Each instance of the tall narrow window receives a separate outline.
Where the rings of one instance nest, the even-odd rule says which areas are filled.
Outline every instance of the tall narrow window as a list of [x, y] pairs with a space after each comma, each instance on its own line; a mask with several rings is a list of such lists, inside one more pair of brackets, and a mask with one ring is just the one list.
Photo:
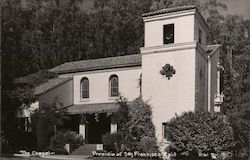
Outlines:
[[89, 82], [88, 78], [85, 77], [81, 79], [81, 98], [89, 98]]
[[116, 75], [111, 75], [109, 81], [110, 96], [111, 97], [117, 97], [119, 94], [119, 87], [118, 89], [119, 85], [118, 76]]
[[200, 28], [199, 31], [199, 40], [198, 40], [201, 45], [202, 43], [202, 32]]
[[164, 122], [162, 124], [162, 135], [163, 139], [167, 139], [167, 124], [168, 123]]
[[167, 24], [169, 25], [164, 25], [163, 28], [163, 43], [166, 44], [174, 43], [174, 24]]

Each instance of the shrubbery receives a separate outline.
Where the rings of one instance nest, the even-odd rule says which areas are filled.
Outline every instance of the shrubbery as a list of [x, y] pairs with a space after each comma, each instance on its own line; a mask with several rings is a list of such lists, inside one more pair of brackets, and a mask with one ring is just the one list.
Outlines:
[[63, 121], [68, 118], [65, 111], [62, 109], [60, 109], [60, 105], [56, 102], [51, 105], [42, 104], [39, 108], [35, 110], [31, 117], [32, 123], [32, 130], [35, 132], [37, 140], [38, 150], [45, 150], [48, 145], [49, 145], [50, 139], [55, 133], [55, 126], [58, 126], [63, 125]]
[[123, 151], [122, 144], [123, 143], [122, 140], [122, 136], [121, 132], [116, 132], [118, 133], [107, 133], [104, 135], [103, 135], [102, 139], [105, 149], [105, 150], [110, 151], [117, 152], [115, 153], [122, 151]]
[[155, 131], [154, 126], [152, 122], [152, 114], [150, 106], [144, 102], [141, 98], [137, 98], [129, 104], [123, 101], [119, 102], [120, 108], [117, 114], [117, 121], [119, 130], [118, 133], [112, 134], [106, 134], [103, 138], [104, 148], [108, 151], [130, 151], [153, 152], [158, 152], [158, 149], [155, 136]]
[[235, 142], [232, 125], [231, 126], [227, 117], [223, 115], [216, 113], [206, 112], [201, 111], [197, 112], [188, 112], [176, 117], [171, 119], [171, 121], [167, 123], [166, 132], [166, 137], [171, 143], [169, 147], [169, 151], [177, 154], [177, 157], [183, 155], [189, 155], [186, 157], [190, 157], [194, 158], [198, 156], [198, 153], [204, 153], [208, 154], [213, 153], [219, 153], [223, 151], [232, 151], [235, 146]]
[[230, 124], [232, 127], [234, 131], [234, 136], [236, 143], [234, 150], [234, 155], [235, 157], [239, 157], [247, 159], [247, 157], [250, 157], [250, 111], [244, 111], [246, 112], [241, 112], [230, 114], [228, 116]]
[[51, 138], [49, 148], [51, 151], [55, 151], [56, 153], [61, 154], [67, 153], [65, 149], [64, 148], [65, 144], [70, 144], [74, 146], [77, 145], [81, 145], [85, 143], [85, 141], [82, 136], [76, 133], [71, 131], [68, 131], [64, 133], [60, 132], [56, 134], [56, 135]]

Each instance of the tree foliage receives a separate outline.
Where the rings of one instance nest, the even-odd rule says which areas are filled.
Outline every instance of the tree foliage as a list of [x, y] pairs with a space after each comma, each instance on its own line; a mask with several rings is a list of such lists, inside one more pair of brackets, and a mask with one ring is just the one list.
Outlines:
[[11, 93], [13, 97], [13, 100], [17, 100], [18, 102], [27, 104], [28, 105], [32, 103], [36, 100], [36, 96], [34, 93], [34, 89], [35, 87], [47, 82], [49, 79], [56, 78], [57, 76], [56, 74], [45, 71], [41, 71], [39, 72], [34, 74], [30, 74], [24, 77], [17, 78], [14, 82], [15, 88]]
[[51, 137], [56, 134], [57, 130], [56, 127], [63, 125], [64, 120], [65, 120], [68, 118], [67, 113], [63, 108], [62, 110], [56, 101], [51, 105], [43, 104], [39, 106], [39, 108], [35, 110], [31, 117], [31, 121], [33, 126], [33, 129], [36, 134], [37, 142], [37, 146], [39, 150], [43, 150], [47, 147], [48, 147], [50, 140]]
[[24, 1], [8, 0], [4, 0], [1, 9], [1, 25], [2, 37], [1, 41], [2, 57], [2, 109], [5, 114], [0, 118], [3, 118], [3, 127], [6, 133], [14, 132], [12, 128], [6, 129], [10, 126], [15, 126], [13, 121], [13, 125], [6, 125], [15, 119], [15, 109], [25, 102], [30, 102], [33, 98], [32, 92], [29, 93], [31, 86], [21, 83], [16, 84], [15, 79], [30, 74], [47, 69], [68, 61], [132, 54], [139, 53], [139, 48], [143, 46], [143, 23], [141, 18], [141, 14], [147, 12], [165, 8], [187, 5], [196, 5], [207, 22], [210, 28], [208, 39], [208, 44], [220, 43], [222, 47], [221, 62], [224, 67], [224, 93], [225, 97], [222, 109], [224, 114], [230, 114], [236, 112], [244, 112], [249, 109], [249, 101], [250, 97], [249, 88], [249, 63], [250, 57], [249, 22], [236, 15], [229, 15], [225, 16], [226, 7], [221, 1], [215, 0], [206, 1], [196, 0], [125, 0], [122, 1], [112, 0], [94, 1], [94, 5], [88, 13], [84, 12], [83, 0], [78, 0], [74, 1], [70, 0], [28, 0]]
[[233, 129], [228, 119], [224, 116], [219, 114], [207, 112], [200, 111], [198, 112], [188, 112], [184, 113], [180, 116], [175, 117], [170, 120], [167, 124], [166, 129], [166, 136], [169, 141], [171, 141], [170, 147], [170, 151], [176, 153], [179, 155], [188, 153], [190, 155], [195, 152], [198, 153], [218, 153], [222, 151], [231, 151], [235, 146], [235, 141], [234, 136]]
[[64, 149], [65, 144], [71, 144], [73, 148], [77, 146], [78, 145], [83, 145], [85, 141], [84, 140], [82, 136], [82, 135], [76, 133], [71, 131], [68, 131], [64, 133], [63, 132], [59, 132], [50, 139], [49, 149], [57, 154], [64, 154], [68, 152]]
[[126, 101], [119, 102], [120, 108], [116, 115], [117, 119], [118, 129], [119, 127], [118, 133], [112, 134], [108, 134], [103, 137], [104, 146], [106, 150], [119, 152], [120, 151], [134, 151], [153, 152], [157, 152], [158, 148], [156, 142], [155, 131], [154, 126], [152, 122], [152, 115], [150, 106], [144, 102], [140, 97], [128, 104]]
[[20, 138], [21, 133], [18, 133], [18, 120], [16, 116], [17, 111], [21, 108], [18, 107], [21, 107], [24, 103], [27, 107], [28, 106], [35, 101], [36, 101], [37, 97], [34, 93], [34, 87], [46, 82], [47, 82], [48, 79], [56, 77], [57, 75], [50, 73], [46, 71], [40, 71], [39, 73], [33, 74], [27, 75], [27, 76], [15, 79], [15, 80], [12, 85], [13, 88], [9, 90], [4, 90], [2, 106], [1, 110], [3, 114], [1, 117], [2, 128], [5, 132], [7, 139], [9, 140], [10, 146], [15, 148], [15, 143], [16, 145]]
[[224, 26], [224, 31], [221, 37], [222, 51], [222, 57], [221, 59], [223, 63], [224, 67], [224, 82], [223, 87], [224, 85], [224, 90], [225, 100], [223, 106], [223, 112], [227, 114], [237, 112], [243, 112], [250, 109], [248, 103], [249, 105], [249, 94], [248, 92], [250, 83], [249, 80], [250, 71], [249, 67], [250, 58], [250, 54], [249, 50], [250, 46], [249, 31], [249, 21], [242, 20], [242, 17], [236, 16], [228, 16], [225, 21]]
[[[128, 115], [126, 123], [122, 127], [120, 124], [122, 135], [123, 138], [124, 136], [124, 144], [133, 151], [133, 150], [137, 150], [147, 152], [151, 152], [158, 151], [158, 148], [156, 142], [155, 132], [155, 128], [152, 121], [152, 114], [151, 107], [140, 98], [135, 99], [135, 100], [128, 104]], [[150, 140], [150, 146], [145, 147], [146, 145]]]

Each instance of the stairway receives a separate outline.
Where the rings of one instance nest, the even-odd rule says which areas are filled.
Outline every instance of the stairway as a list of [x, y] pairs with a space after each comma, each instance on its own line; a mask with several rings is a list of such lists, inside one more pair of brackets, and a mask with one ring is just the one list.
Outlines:
[[92, 155], [92, 151], [95, 151], [96, 149], [96, 144], [85, 144], [80, 146], [78, 147], [80, 148], [78, 148], [71, 153], [71, 155]]

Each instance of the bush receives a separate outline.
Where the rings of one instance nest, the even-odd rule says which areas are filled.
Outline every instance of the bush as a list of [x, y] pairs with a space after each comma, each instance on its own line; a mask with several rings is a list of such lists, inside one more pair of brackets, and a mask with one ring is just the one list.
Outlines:
[[122, 136], [120, 132], [116, 133], [106, 133], [106, 134], [102, 136], [102, 140], [104, 147], [105, 150], [108, 151], [117, 152], [115, 153], [122, 151]]
[[60, 103], [55, 100], [55, 102], [51, 105], [43, 104], [37, 109], [35, 111], [31, 116], [32, 127], [35, 132], [37, 141], [38, 149], [40, 150], [44, 150], [49, 145], [50, 139], [55, 133], [55, 126], [59, 126], [62, 125], [64, 120], [68, 118], [68, 117], [65, 110], [59, 108], [58, 103]]
[[67, 153], [65, 149], [64, 150], [64, 145], [67, 144], [77, 145], [81, 145], [85, 143], [85, 141], [82, 136], [83, 135], [80, 135], [76, 133], [71, 131], [68, 131], [64, 133], [60, 132], [56, 134], [56, 135], [51, 138], [50, 143], [50, 150], [54, 151], [58, 154], [62, 154]]
[[128, 117], [129, 119], [127, 123], [130, 133], [135, 137], [140, 139], [140, 140], [146, 136], [149, 137], [155, 137], [155, 128], [152, 121], [152, 114], [151, 107], [147, 104], [140, 98], [137, 98], [129, 104], [129, 108]]
[[140, 151], [146, 151], [150, 153], [155, 153], [159, 151], [158, 148], [156, 141], [156, 138], [154, 137], [150, 137], [144, 136], [146, 137], [143, 137], [139, 143], [138, 142], [137, 149]]
[[119, 129], [120, 129], [118, 133], [114, 134], [108, 134], [103, 137], [104, 148], [111, 151], [119, 151], [123, 150], [132, 151], [138, 151], [145, 152], [158, 151], [155, 135], [155, 131], [154, 126], [152, 122], [152, 116], [151, 107], [147, 104], [140, 98], [138, 98], [128, 104], [124, 101], [119, 102], [120, 107], [117, 113], [117, 121]]
[[[235, 157], [242, 158], [249, 156], [250, 158], [250, 123], [250, 111], [246, 111], [242, 113], [233, 113], [228, 115], [230, 123], [233, 129], [234, 133], [234, 137], [236, 141], [236, 145], [234, 151]], [[246, 157], [245, 159], [247, 159]]]
[[3, 131], [1, 131], [1, 137], [0, 141], [1, 147], [1, 152], [4, 154], [6, 154], [10, 152], [11, 151], [9, 143], [6, 137], [7, 136], [5, 136]]
[[200, 111], [198, 112], [187, 112], [181, 115], [171, 119], [171, 121], [167, 123], [166, 130], [166, 135], [167, 139], [171, 142], [170, 146], [170, 152], [174, 152], [179, 156], [184, 154], [189, 155], [197, 156], [199, 152], [200, 153], [219, 153], [223, 151], [231, 151], [235, 145], [235, 141], [233, 135], [233, 130], [227, 118], [224, 116], [217, 113], [213, 113], [209, 112]]
[[[156, 141], [155, 132], [155, 128], [152, 121], [152, 114], [151, 107], [140, 98], [137, 98], [129, 104], [128, 117], [129, 119], [126, 127], [128, 131], [127, 139], [128, 141], [127, 143], [133, 151], [133, 149], [143, 152], [159, 151], [158, 148]], [[146, 144], [150, 144], [151, 145], [146, 147]], [[143, 145], [144, 147], [140, 146]]]

